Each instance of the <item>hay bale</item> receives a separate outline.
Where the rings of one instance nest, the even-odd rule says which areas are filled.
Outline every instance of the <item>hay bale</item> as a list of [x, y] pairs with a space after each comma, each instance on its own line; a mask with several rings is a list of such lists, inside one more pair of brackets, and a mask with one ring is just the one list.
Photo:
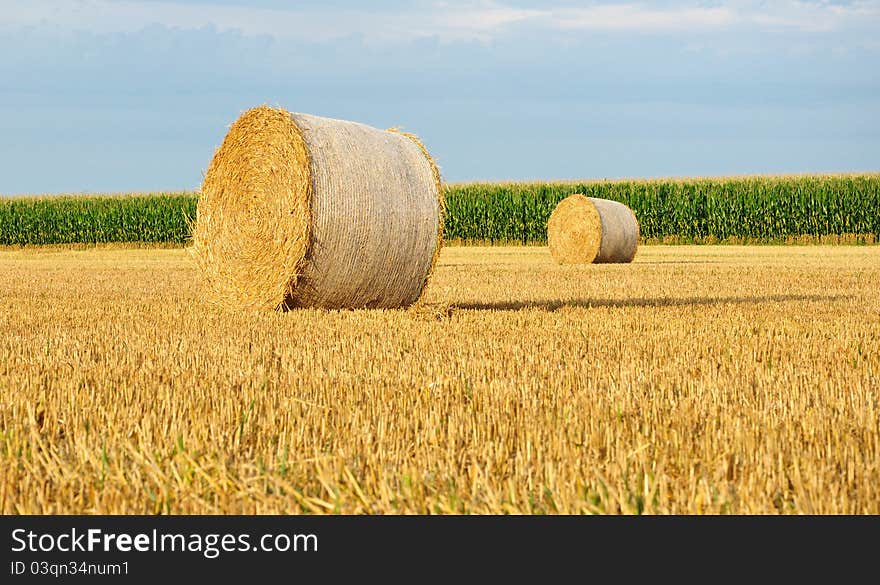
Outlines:
[[555, 208], [548, 221], [548, 242], [551, 253], [556, 262], [561, 264], [580, 263], [620, 263], [631, 262], [636, 253], [639, 237], [639, 224], [632, 210], [625, 205], [618, 202], [575, 194], [561, 201]]
[[417, 137], [393, 130], [385, 131], [352, 122], [318, 117], [262, 106], [244, 112], [232, 126], [214, 156], [204, 178], [193, 233], [192, 253], [202, 271], [206, 297], [225, 306], [262, 309], [287, 309], [297, 307], [349, 308], [395, 308], [411, 305], [421, 296], [441, 247], [444, 205], [437, 167]]

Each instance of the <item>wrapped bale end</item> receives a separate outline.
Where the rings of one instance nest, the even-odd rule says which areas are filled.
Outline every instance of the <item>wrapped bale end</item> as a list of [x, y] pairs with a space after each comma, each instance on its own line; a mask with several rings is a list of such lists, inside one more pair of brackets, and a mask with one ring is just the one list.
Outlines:
[[416, 303], [425, 288], [441, 246], [444, 206], [438, 169], [420, 141], [410, 134], [381, 130], [353, 122], [317, 117], [263, 106], [248, 110], [232, 125], [207, 170], [201, 192], [193, 234], [192, 253], [202, 273], [205, 295], [213, 302], [227, 306], [258, 309], [325, 308], [400, 308]]
[[639, 237], [639, 224], [632, 210], [625, 205], [618, 202], [575, 194], [564, 199], [554, 209], [549, 219], [547, 229], [550, 252], [557, 263], [564, 264], [587, 263], [627, 263], [632, 261], [637, 250]]

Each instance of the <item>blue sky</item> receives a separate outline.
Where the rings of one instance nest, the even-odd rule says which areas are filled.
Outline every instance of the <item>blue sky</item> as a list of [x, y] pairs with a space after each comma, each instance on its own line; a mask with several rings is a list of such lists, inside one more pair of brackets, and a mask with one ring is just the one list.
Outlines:
[[680, 176], [880, 170], [880, 0], [839, 2], [775, 0], [637, 2], [554, 0], [544, 3], [515, 0], [248, 2], [241, 0], [156, 1], [59, 0], [0, 0], [0, 193], [102, 192], [195, 189], [228, 126], [243, 110], [262, 103], [384, 127], [398, 126], [421, 135], [448, 181]]

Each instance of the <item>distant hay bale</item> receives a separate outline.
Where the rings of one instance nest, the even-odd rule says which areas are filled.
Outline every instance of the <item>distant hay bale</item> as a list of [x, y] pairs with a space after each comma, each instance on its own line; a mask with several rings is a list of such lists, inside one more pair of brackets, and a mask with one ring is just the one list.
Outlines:
[[556, 262], [561, 264], [584, 263], [625, 263], [633, 261], [637, 248], [639, 237], [639, 224], [632, 210], [625, 205], [614, 201], [574, 194], [561, 201], [556, 207], [549, 218], [547, 231], [550, 251]]
[[197, 209], [192, 252], [202, 272], [206, 297], [221, 305], [259, 309], [286, 309], [298, 307], [348, 308], [399, 308], [417, 302], [431, 273], [441, 245], [444, 204], [437, 167], [417, 137], [394, 130], [384, 131], [357, 123], [313, 116], [262, 106], [244, 112], [230, 128], [206, 172]]

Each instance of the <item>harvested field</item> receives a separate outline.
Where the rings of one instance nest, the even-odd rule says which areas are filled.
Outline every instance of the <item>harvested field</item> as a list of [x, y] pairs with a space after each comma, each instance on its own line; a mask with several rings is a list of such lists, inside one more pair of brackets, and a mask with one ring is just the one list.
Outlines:
[[546, 247], [444, 248], [422, 306], [405, 311], [302, 311], [236, 315], [200, 303], [195, 270], [184, 249], [0, 250], [0, 513], [438, 513], [501, 512], [548, 513], [880, 513], [880, 247], [641, 246], [632, 265], [555, 265]]

